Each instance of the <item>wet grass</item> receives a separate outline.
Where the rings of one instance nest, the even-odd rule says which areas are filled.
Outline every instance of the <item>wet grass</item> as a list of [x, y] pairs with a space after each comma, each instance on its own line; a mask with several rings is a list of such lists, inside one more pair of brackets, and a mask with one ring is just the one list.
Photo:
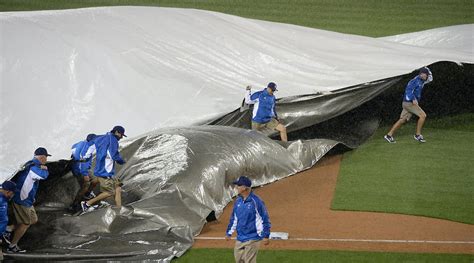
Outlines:
[[418, 215], [452, 220], [465, 223], [474, 224], [474, 204], [473, 199], [474, 177], [474, 114], [466, 114], [435, 120], [428, 119], [423, 133], [428, 143], [421, 144], [413, 139], [414, 128], [415, 122], [408, 123], [394, 135], [397, 141], [394, 145], [387, 143], [382, 137], [390, 127], [381, 127], [372, 138], [358, 149], [344, 155], [332, 205], [332, 209], [339, 210], [372, 211]]
[[[332, 251], [310, 251], [272, 250], [259, 250], [257, 259], [259, 263], [264, 262], [272, 263], [277, 262], [281, 263], [292, 262], [303, 262], [307, 263], [316, 262], [348, 262], [355, 263], [382, 262], [386, 263], [413, 262], [447, 263], [454, 262], [460, 263], [464, 262], [468, 263], [474, 261], [474, 255], [431, 254], [405, 253], [360, 252]], [[181, 257], [172, 261], [177, 263], [198, 262], [212, 263], [233, 262], [233, 249], [191, 249]]]
[[202, 9], [226, 13], [244, 17], [298, 25], [345, 33], [376, 37], [393, 35], [452, 25], [474, 23], [474, 5], [471, 0], [421, 0], [417, 1], [409, 0], [290, 0], [244, 0], [238, 1], [226, 0], [98, 0], [0, 0], [0, 11], [19, 11], [78, 8], [104, 6], [121, 6], [128, 5], [173, 7]]

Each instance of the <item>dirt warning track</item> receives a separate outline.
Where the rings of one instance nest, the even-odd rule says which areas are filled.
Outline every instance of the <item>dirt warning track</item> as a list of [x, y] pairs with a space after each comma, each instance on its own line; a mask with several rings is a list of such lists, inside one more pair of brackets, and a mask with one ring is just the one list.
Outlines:
[[[417, 216], [368, 212], [334, 211], [329, 209], [333, 197], [342, 156], [332, 156], [323, 159], [313, 168], [277, 182], [254, 190], [264, 201], [269, 212], [273, 232], [288, 232], [290, 240], [272, 240], [269, 246], [261, 248], [265, 249], [320, 250], [352, 250], [375, 251], [409, 252], [460, 253], [474, 254], [474, 225], [459, 223], [451, 221]], [[232, 202], [226, 208], [218, 221], [206, 224], [201, 233], [196, 239], [193, 248], [233, 248], [234, 241], [227, 242], [223, 239], [232, 208]]]

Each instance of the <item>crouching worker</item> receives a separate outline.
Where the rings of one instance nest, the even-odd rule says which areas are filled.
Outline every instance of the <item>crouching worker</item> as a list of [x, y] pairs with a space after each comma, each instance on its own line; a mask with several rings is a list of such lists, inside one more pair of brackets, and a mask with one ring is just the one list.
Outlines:
[[35, 201], [37, 189], [38, 189], [40, 180], [45, 180], [49, 174], [46, 164], [48, 156], [51, 156], [45, 148], [41, 147], [35, 150], [33, 160], [28, 162], [25, 167], [16, 178], [12, 179], [16, 182], [16, 192], [12, 199], [9, 209], [11, 209], [9, 213], [10, 223], [9, 229], [13, 229], [14, 230], [12, 239], [4, 238], [4, 239], [9, 245], [7, 249], [7, 253], [17, 253], [26, 252], [17, 245], [30, 226], [38, 222], [38, 218], [33, 205]]
[[80, 202], [84, 199], [91, 199], [95, 197], [93, 190], [98, 182], [92, 174], [90, 174], [90, 170], [92, 161], [92, 157], [95, 152], [95, 146], [93, 141], [97, 135], [94, 134], [88, 134], [85, 141], [81, 141], [77, 143], [72, 146], [72, 150], [71, 157], [73, 161], [72, 166], [72, 173], [77, 179], [80, 185], [80, 188], [76, 195], [72, 205], [71, 205], [70, 209], [74, 211], [80, 208]]
[[[0, 194], [0, 234], [4, 235], [6, 231], [6, 229], [8, 222], [8, 203], [13, 196], [14, 196], [16, 189], [16, 185], [14, 182], [10, 181], [6, 181], [1, 185]], [[0, 251], [0, 260], [3, 260], [3, 254], [1, 250]]]
[[234, 249], [234, 253], [235, 261], [238, 263], [244, 262], [245, 263], [256, 262], [257, 253], [261, 242], [265, 245], [269, 245], [269, 240], [271, 224], [269, 220], [269, 216], [264, 203], [259, 197], [252, 192], [250, 179], [244, 176], [242, 176], [236, 181], [232, 183], [236, 185], [239, 197], [235, 200], [231, 217], [226, 233], [226, 240], [229, 240], [235, 230], [237, 231], [237, 240]]
[[277, 90], [277, 86], [274, 82], [270, 82], [265, 89], [252, 93], [250, 85], [246, 88], [245, 101], [246, 104], [254, 104], [253, 112], [252, 117], [252, 130], [256, 130], [260, 131], [266, 128], [279, 131], [280, 133], [281, 140], [285, 142], [287, 141], [287, 133], [286, 128], [278, 119], [275, 109], [275, 103], [276, 99], [274, 94]]
[[115, 176], [115, 162], [121, 165], [126, 163], [120, 155], [118, 150], [119, 146], [119, 140], [126, 136], [125, 133], [125, 129], [121, 126], [115, 126], [111, 131], [104, 135], [98, 137], [94, 139], [94, 143], [96, 150], [96, 165], [94, 170], [94, 174], [98, 180], [100, 187], [100, 194], [90, 200], [81, 202], [81, 207], [84, 212], [87, 211], [94, 210], [93, 205], [98, 202], [112, 196], [116, 197], [115, 198], [116, 207], [121, 207], [121, 188], [122, 184], [120, 182]]

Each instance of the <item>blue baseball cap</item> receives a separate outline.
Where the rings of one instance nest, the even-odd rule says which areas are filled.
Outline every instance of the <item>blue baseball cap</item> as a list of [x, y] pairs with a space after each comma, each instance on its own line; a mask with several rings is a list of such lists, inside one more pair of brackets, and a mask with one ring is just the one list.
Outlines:
[[429, 75], [429, 69], [426, 67], [424, 67], [420, 69], [419, 71], [420, 75], [422, 73]]
[[252, 187], [251, 186], [251, 181], [248, 177], [244, 176], [242, 176], [237, 179], [239, 180], [234, 181], [233, 184], [240, 186]]
[[37, 148], [34, 152], [34, 155], [37, 156], [43, 155], [46, 156], [50, 156], [52, 155], [48, 154], [47, 150], [45, 148], [41, 147]]
[[88, 134], [86, 138], [86, 141], [90, 142], [91, 141], [96, 137], [96, 134]]
[[12, 192], [16, 191], [16, 184], [14, 182], [10, 181], [6, 181], [2, 183], [2, 189], [9, 191], [13, 191]]
[[279, 91], [277, 90], [277, 86], [274, 82], [270, 82], [267, 86], [267, 88], [269, 88], [273, 91]]
[[114, 133], [117, 131], [118, 132], [125, 137], [128, 137], [125, 135], [125, 131], [124, 127], [120, 126], [117, 126], [113, 127], [113, 128], [111, 132]]

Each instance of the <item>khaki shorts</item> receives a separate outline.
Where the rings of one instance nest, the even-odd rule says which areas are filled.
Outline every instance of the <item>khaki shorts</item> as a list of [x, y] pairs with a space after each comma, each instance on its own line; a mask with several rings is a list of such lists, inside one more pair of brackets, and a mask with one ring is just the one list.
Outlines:
[[84, 175], [76, 176], [77, 180], [81, 186], [81, 188], [86, 188], [88, 189], [90, 187], [91, 183], [98, 180], [96, 176], [94, 176], [90, 171], [88, 175], [89, 177], [89, 181], [85, 181], [84, 178], [85, 177]]
[[259, 123], [252, 121], [252, 130], [262, 130], [266, 128], [273, 130], [277, 129], [276, 128], [280, 123], [274, 118], [272, 118], [269, 122], [265, 123]]
[[16, 202], [12, 202], [10, 203], [9, 204], [9, 215], [13, 222], [9, 222], [9, 224], [13, 223], [14, 224], [21, 224], [30, 225], [35, 224], [38, 220], [38, 218], [35, 210], [33, 206], [29, 207], [24, 206], [14, 203]]
[[98, 181], [98, 176], [97, 178], [94, 174], [93, 176], [93, 173], [89, 173], [89, 180], [88, 184], [90, 187], [90, 184], [96, 181]]
[[100, 192], [103, 192], [108, 193], [112, 195], [115, 195], [115, 192], [116, 188], [121, 186], [122, 185], [119, 179], [114, 178], [110, 178], [102, 177], [97, 176], [96, 178], [97, 178], [100, 185]]
[[426, 115], [424, 111], [419, 106], [414, 104], [411, 102], [403, 102], [402, 105], [403, 110], [402, 111], [400, 115], [400, 119], [404, 119], [407, 121], [409, 121], [413, 114], [419, 117], [420, 117], [420, 115], [424, 114]]

